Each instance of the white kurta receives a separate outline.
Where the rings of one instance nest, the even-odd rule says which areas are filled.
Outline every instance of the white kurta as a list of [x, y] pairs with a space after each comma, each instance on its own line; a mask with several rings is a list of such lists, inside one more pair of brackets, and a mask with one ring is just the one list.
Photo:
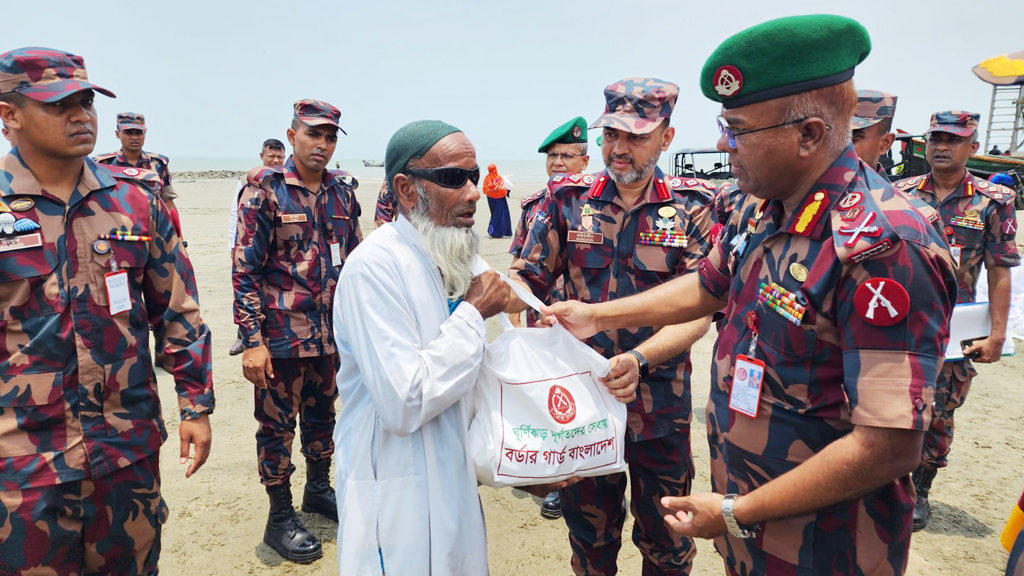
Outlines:
[[450, 316], [440, 273], [415, 228], [403, 217], [372, 232], [349, 256], [338, 280], [334, 302], [334, 334], [342, 365], [336, 379], [343, 406], [338, 415], [335, 433], [339, 519], [338, 552], [340, 574], [381, 575], [381, 555], [387, 576], [475, 576], [488, 574], [484, 520], [468, 445], [470, 399], [484, 355], [487, 328], [478, 310], [462, 302]]

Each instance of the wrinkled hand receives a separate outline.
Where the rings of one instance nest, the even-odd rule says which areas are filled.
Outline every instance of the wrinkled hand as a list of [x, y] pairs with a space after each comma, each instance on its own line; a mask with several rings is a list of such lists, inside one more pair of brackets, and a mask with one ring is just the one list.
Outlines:
[[274, 374], [270, 354], [266, 346], [261, 344], [257, 347], [244, 349], [242, 363], [244, 377], [258, 387], [263, 389], [267, 388], [267, 378], [274, 378]]
[[551, 492], [565, 488], [578, 482], [582, 479], [578, 477], [573, 477], [561, 482], [545, 484], [541, 484], [526, 486], [521, 486], [517, 488], [533, 495], [543, 499], [545, 497]]
[[554, 303], [549, 306], [543, 306], [540, 311], [547, 316], [541, 320], [545, 325], [552, 326], [556, 323], [560, 324], [581, 340], [588, 338], [599, 332], [596, 315], [593, 310], [593, 304], [586, 304], [573, 300]]
[[712, 538], [726, 534], [728, 530], [721, 511], [721, 506], [724, 496], [716, 493], [705, 493], [683, 497], [662, 497], [661, 502], [662, 506], [673, 512], [665, 515], [664, 520], [671, 530], [677, 535], [702, 538]]
[[1001, 352], [1005, 339], [999, 339], [989, 336], [990, 337], [975, 342], [963, 351], [965, 358], [977, 351], [980, 355], [974, 361], [981, 363], [994, 363], [999, 361], [1001, 357]]
[[489, 270], [474, 278], [464, 299], [465, 302], [474, 306], [485, 320], [505, 310], [509, 300], [510, 288], [494, 270]]
[[181, 421], [179, 429], [180, 443], [180, 464], [186, 464], [189, 458], [191, 444], [195, 447], [194, 460], [186, 470], [185, 477], [189, 478], [204, 465], [208, 458], [212, 441], [212, 432], [208, 415], [204, 413], [195, 419]]
[[625, 353], [613, 357], [610, 362], [611, 366], [609, 374], [600, 380], [621, 403], [629, 403], [636, 399], [636, 391], [639, 379], [639, 360], [632, 354]]

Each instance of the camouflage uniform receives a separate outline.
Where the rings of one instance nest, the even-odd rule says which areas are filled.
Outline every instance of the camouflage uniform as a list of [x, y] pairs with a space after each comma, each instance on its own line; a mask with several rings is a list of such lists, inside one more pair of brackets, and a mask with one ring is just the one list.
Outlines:
[[374, 218], [375, 227], [378, 227], [386, 223], [395, 221], [397, 219], [399, 202], [396, 195], [388, 189], [386, 180], [382, 184], [377, 200]]
[[[235, 293], [234, 314], [246, 349], [265, 344], [269, 349], [275, 374], [265, 389], [255, 388], [255, 413], [258, 423], [257, 448], [261, 481], [269, 487], [287, 483], [294, 469], [290, 457], [297, 412], [302, 417], [302, 452], [313, 462], [330, 459], [334, 448], [332, 436], [335, 420], [337, 358], [333, 338], [331, 309], [335, 285], [345, 257], [363, 238], [358, 222], [359, 208], [354, 191], [358, 184], [346, 171], [325, 171], [318, 191], [305, 189], [291, 156], [282, 168], [258, 167], [251, 170], [239, 201], [238, 236], [234, 253], [233, 282]], [[337, 242], [340, 262], [332, 266], [332, 244]]]
[[[781, 203], [748, 198], [733, 212], [721, 238], [699, 267], [701, 285], [710, 295], [726, 301], [726, 322], [716, 342], [712, 365], [712, 388], [707, 410], [713, 492], [744, 495], [790, 471], [860, 425], [925, 431], [929, 423], [934, 381], [941, 364], [956, 287], [948, 251], [936, 230], [897, 192], [860, 161], [849, 145], [785, 222]], [[864, 496], [797, 517], [763, 523], [756, 538], [719, 537], [714, 541], [730, 574], [901, 574], [907, 562], [914, 500], [909, 475]], [[736, 356], [754, 356], [766, 365], [755, 418], [729, 408]], [[890, 299], [881, 303], [870, 290], [878, 290]]]
[[[79, 183], [67, 202], [42, 189], [15, 147], [2, 161], [0, 172], [0, 494], [0, 573], [93, 574], [155, 574], [161, 526], [168, 513], [159, 488], [158, 453], [166, 435], [148, 343], [151, 326], [171, 361], [181, 419], [194, 419], [213, 411], [210, 332], [200, 317], [197, 291], [190, 262], [182, 252], [166, 208], [132, 175], [85, 160]], [[89, 83], [81, 57], [45, 48], [24, 48], [0, 55], [0, 93], [15, 91], [41, 102], [52, 102], [88, 89], [113, 97], [111, 92]], [[128, 310], [111, 315], [104, 277], [115, 268], [127, 274]], [[125, 239], [103, 240], [99, 235], [127, 234]]]
[[[513, 269], [538, 297], [546, 296], [558, 278], [564, 279], [565, 298], [589, 302], [602, 302], [635, 294], [696, 269], [696, 264], [709, 248], [708, 237], [712, 225], [708, 205], [715, 184], [694, 179], [667, 178], [656, 168], [650, 187], [637, 205], [625, 208], [607, 172], [591, 175], [556, 175], [549, 181], [549, 193], [541, 198], [538, 218]], [[660, 496], [688, 494], [694, 470], [689, 441], [691, 413], [689, 352], [685, 352], [661, 365], [651, 367], [649, 377], [638, 384], [637, 399], [628, 405], [627, 459], [630, 463], [631, 499], [635, 523], [633, 539], [644, 556], [645, 573], [656, 569], [667, 574], [687, 574], [696, 551], [691, 540], [672, 535], [664, 522]], [[563, 491], [563, 507], [573, 551], [573, 568], [577, 574], [614, 574], [624, 518], [625, 473], [586, 479]], [[638, 346], [654, 334], [652, 326], [603, 332], [587, 340], [588, 345], [609, 358]], [[647, 245], [641, 239], [664, 228], [686, 237], [685, 246]], [[572, 240], [582, 238], [576, 234], [590, 232], [604, 236], [597, 245]]]
[[[118, 151], [95, 156], [94, 159], [97, 163], [126, 168], [136, 168], [151, 171], [159, 175], [160, 183], [160, 198], [166, 202], [178, 197], [171, 183], [171, 175], [169, 171], [169, 161], [167, 157], [159, 154], [142, 151], [138, 164], [132, 164], [125, 156], [122, 149]], [[119, 113], [117, 117], [117, 125], [118, 131], [125, 129], [137, 129], [147, 131], [143, 114], [131, 113]]]
[[[874, 90], [857, 90], [858, 101], [856, 111], [851, 120], [851, 130], [861, 130], [873, 126], [888, 118], [894, 118], [898, 96]], [[872, 168], [887, 182], [892, 181], [880, 161]]]
[[[896, 189], [912, 194], [939, 212], [948, 243], [960, 248], [959, 262], [953, 258], [957, 268], [958, 295], [957, 304], [971, 303], [975, 301], [977, 280], [983, 261], [987, 268], [1019, 266], [1020, 258], [1015, 242], [1016, 232], [1015, 214], [1012, 203], [1015, 194], [1011, 189], [979, 179], [968, 172], [958, 189], [940, 202], [934, 192], [931, 174], [897, 181]], [[970, 360], [945, 362], [939, 375], [935, 393], [935, 412], [924, 442], [922, 465], [931, 469], [946, 467], [954, 432], [954, 411], [964, 403], [973, 378], [977, 373]], [[959, 346], [958, 342], [949, 346]]]
[[[521, 212], [518, 224], [508, 253], [513, 256], [513, 262], [522, 256], [522, 251], [528, 236], [540, 212], [544, 200], [549, 189], [545, 188], [521, 200]], [[563, 278], [558, 278], [547, 298], [540, 299], [547, 304], [565, 299], [564, 290], [564, 282]], [[527, 327], [534, 327], [541, 317], [540, 313], [529, 307], [526, 312]]]

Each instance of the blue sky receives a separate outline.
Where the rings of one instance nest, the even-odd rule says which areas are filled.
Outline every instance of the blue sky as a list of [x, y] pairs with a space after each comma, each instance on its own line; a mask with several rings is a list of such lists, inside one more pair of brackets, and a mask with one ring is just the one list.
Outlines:
[[[292, 101], [307, 97], [327, 100], [340, 108], [347, 137], [341, 137], [336, 158], [382, 158], [388, 138], [404, 123], [423, 118], [439, 118], [462, 128], [485, 157], [535, 159], [537, 146], [554, 127], [579, 114], [592, 121], [603, 111], [602, 87], [625, 76], [653, 76], [680, 84], [681, 94], [672, 120], [678, 131], [672, 148], [713, 145], [718, 135], [714, 120], [719, 107], [701, 96], [697, 80], [705, 59], [723, 39], [751, 25], [782, 15], [833, 12], [860, 20], [872, 35], [873, 52], [855, 74], [856, 85], [898, 94], [897, 127], [922, 132], [932, 110], [961, 108], [981, 112], [986, 124], [991, 87], [975, 77], [970, 69], [983, 59], [1023, 49], [1021, 35], [997, 30], [1004, 23], [1024, 21], [1024, 2], [878, 1], [846, 2], [698, 2], [650, 0], [643, 2], [529, 0], [478, 2], [465, 1], [285, 2], [225, 0], [121, 3], [98, 0], [89, 4], [57, 0], [45, 5], [15, 1], [4, 4], [0, 50], [30, 45], [57, 47], [85, 56], [91, 80], [118, 93], [116, 101], [97, 97], [101, 135], [96, 152], [115, 149], [114, 116], [119, 111], [142, 112], [150, 126], [147, 149], [173, 156], [241, 157], [255, 155], [265, 137], [282, 138], [290, 120]], [[130, 14], [117, 13], [130, 5]]]

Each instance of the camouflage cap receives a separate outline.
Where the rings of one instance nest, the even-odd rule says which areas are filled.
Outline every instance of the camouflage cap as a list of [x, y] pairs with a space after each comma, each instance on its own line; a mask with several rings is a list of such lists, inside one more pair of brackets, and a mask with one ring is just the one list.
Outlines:
[[340, 118], [340, 111], [335, 107], [327, 102], [310, 99], [302, 99], [294, 103], [294, 117], [309, 126], [329, 125], [337, 128], [344, 134], [348, 134], [339, 126]]
[[665, 119], [670, 118], [678, 96], [678, 85], [655, 78], [625, 78], [606, 87], [604, 91], [606, 102], [605, 113], [591, 124], [590, 128], [613, 128], [636, 134], [646, 134], [652, 132]]
[[128, 129], [137, 129], [146, 132], [147, 128], [145, 124], [145, 117], [141, 114], [129, 112], [117, 113], [116, 122], [117, 130], [120, 131]]
[[896, 109], [897, 97], [887, 93], [871, 90], [857, 90], [857, 109], [851, 120], [851, 129], [863, 129], [874, 125], [887, 118], [893, 118]]
[[16, 92], [38, 101], [46, 103], [55, 102], [77, 92], [90, 89], [110, 97], [115, 97], [113, 92], [88, 82], [88, 77], [82, 57], [58, 50], [39, 47], [26, 47], [10, 51], [0, 55], [0, 93]]
[[980, 119], [980, 114], [971, 112], [957, 110], [936, 112], [931, 116], [929, 129], [925, 133], [926, 135], [935, 132], [947, 132], [962, 137], [969, 137], [977, 130]]
[[583, 117], [579, 116], [563, 124], [550, 133], [540, 146], [538, 152], [546, 152], [548, 148], [555, 144], [562, 143], [570, 144], [575, 143], [586, 143], [588, 140], [588, 135], [586, 121]]

